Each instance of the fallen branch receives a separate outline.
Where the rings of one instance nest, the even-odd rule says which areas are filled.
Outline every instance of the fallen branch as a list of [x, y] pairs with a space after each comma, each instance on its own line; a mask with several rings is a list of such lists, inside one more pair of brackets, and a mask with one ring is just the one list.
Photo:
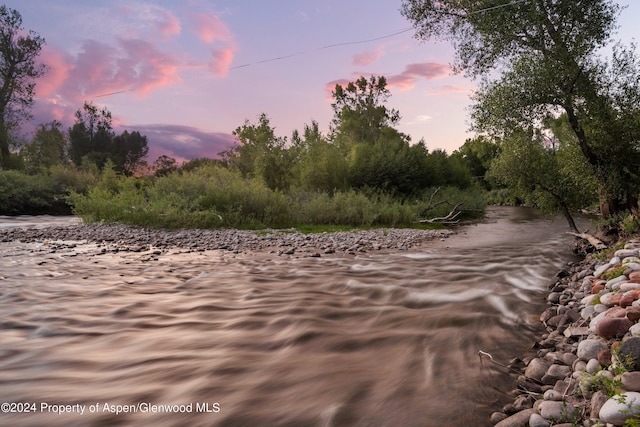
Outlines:
[[603, 242], [599, 239], [587, 233], [577, 233], [569, 232], [568, 234], [572, 235], [578, 238], [580, 238], [586, 240], [597, 250], [602, 250], [607, 248], [608, 246]]
[[433, 223], [454, 224], [460, 221], [456, 218], [463, 212], [457, 209], [464, 203], [459, 203], [453, 207], [449, 214], [443, 217], [439, 217], [417, 221], [420, 223]]

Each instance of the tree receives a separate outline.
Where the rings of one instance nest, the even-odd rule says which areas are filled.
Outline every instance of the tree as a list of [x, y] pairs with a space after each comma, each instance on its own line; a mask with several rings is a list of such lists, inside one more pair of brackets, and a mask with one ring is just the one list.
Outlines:
[[355, 143], [360, 142], [374, 143], [379, 137], [383, 129], [392, 127], [398, 123], [400, 119], [399, 112], [394, 109], [390, 110], [383, 104], [389, 99], [390, 93], [386, 86], [387, 82], [384, 76], [371, 76], [369, 80], [361, 77], [354, 82], [350, 82], [344, 87], [338, 83], [332, 93], [334, 100], [332, 106], [334, 113], [334, 118], [332, 124], [333, 139], [341, 140], [348, 140]]
[[[563, 214], [569, 226], [574, 232], [579, 233], [571, 212], [589, 205], [594, 201], [595, 182], [585, 170], [588, 166], [585, 160], [578, 156], [576, 145], [566, 140], [560, 140], [555, 144], [549, 144], [543, 133], [521, 130], [512, 133], [501, 142], [501, 154], [493, 160], [488, 175], [491, 178], [508, 187], [514, 195], [539, 207], [544, 211], [554, 213], [559, 212]], [[560, 127], [562, 119], [553, 125]]]
[[291, 153], [286, 149], [286, 138], [276, 137], [275, 130], [270, 124], [269, 118], [264, 113], [259, 116], [258, 124], [251, 124], [248, 120], [234, 131], [233, 135], [237, 138], [238, 144], [230, 150], [222, 154], [229, 165], [238, 169], [244, 177], [261, 177], [269, 188], [283, 190], [288, 188], [290, 184], [292, 171]]
[[480, 135], [474, 138], [467, 139], [463, 145], [457, 150], [453, 152], [451, 157], [460, 159], [466, 166], [475, 180], [481, 183], [486, 189], [490, 189], [490, 183], [484, 178], [487, 172], [493, 159], [499, 155], [499, 145], [495, 143], [485, 136]]
[[615, 28], [619, 6], [610, 0], [538, 0], [497, 3], [487, 0], [403, 0], [402, 13], [415, 24], [417, 37], [423, 39], [438, 37], [453, 41], [456, 51], [454, 69], [473, 77], [482, 77], [481, 86], [475, 97], [472, 115], [475, 130], [505, 137], [518, 129], [532, 129], [550, 117], [558, 117], [562, 112], [566, 115], [580, 153], [588, 163], [598, 183], [601, 210], [604, 216], [636, 206], [640, 178], [637, 173], [640, 166], [639, 142], [640, 138], [640, 84], [638, 62], [632, 51], [617, 47], [610, 65], [598, 56], [599, 49], [605, 47]]
[[69, 156], [76, 165], [80, 166], [85, 158], [102, 169], [109, 159], [112, 163], [113, 168], [116, 172], [131, 176], [141, 164], [149, 151], [147, 137], [136, 131], [130, 132], [126, 130], [117, 136], [112, 127], [112, 116], [110, 111], [105, 108], [100, 109], [91, 103], [85, 102], [82, 109], [78, 110], [75, 115], [75, 124], [69, 130]]
[[46, 66], [35, 62], [45, 42], [43, 38], [32, 31], [25, 33], [23, 28], [21, 15], [15, 10], [9, 9], [3, 4], [0, 8], [0, 159], [2, 166], [8, 166], [10, 155], [10, 139], [9, 132], [22, 120], [30, 118], [29, 110], [33, 103], [35, 80], [46, 73]]
[[20, 153], [24, 158], [27, 168], [32, 171], [44, 169], [64, 164], [67, 160], [65, 151], [65, 147], [67, 142], [64, 134], [61, 129], [63, 125], [58, 121], [53, 121], [39, 126], [31, 142], [26, 145]]
[[177, 160], [173, 158], [166, 155], [160, 155], [155, 161], [152, 168], [154, 172], [154, 176], [159, 177], [166, 176], [178, 170], [178, 165]]
[[149, 151], [147, 137], [141, 134], [137, 131], [129, 132], [126, 129], [122, 134], [115, 136], [112, 141], [111, 155], [111, 159], [114, 163], [115, 169], [119, 172], [121, 172], [130, 177], [141, 164], [143, 159], [146, 157]]
[[86, 157], [101, 169], [110, 157], [109, 152], [112, 140], [115, 135], [112, 129], [112, 115], [106, 108], [100, 109], [91, 103], [85, 102], [82, 109], [77, 110], [75, 114], [75, 122], [72, 128], [69, 129], [69, 155], [71, 159], [76, 165], [80, 166]]

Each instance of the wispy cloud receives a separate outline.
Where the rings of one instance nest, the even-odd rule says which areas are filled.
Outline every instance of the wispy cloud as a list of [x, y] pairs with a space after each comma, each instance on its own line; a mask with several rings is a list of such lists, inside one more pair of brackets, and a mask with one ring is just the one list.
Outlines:
[[191, 18], [193, 26], [193, 30], [203, 43], [210, 44], [216, 41], [228, 41], [232, 40], [231, 33], [225, 23], [215, 14], [201, 13], [194, 13]]
[[[388, 88], [396, 87], [402, 90], [412, 89], [419, 79], [431, 80], [448, 76], [451, 70], [448, 65], [434, 62], [427, 62], [425, 63], [418, 63], [408, 64], [402, 72], [398, 74], [389, 74], [385, 75]], [[346, 79], [338, 79], [327, 83], [324, 90], [329, 94], [334, 90], [336, 85], [345, 85], [350, 81], [356, 80], [361, 76], [368, 77], [372, 75], [380, 75], [375, 73], [354, 72], [352, 80]]]
[[363, 52], [354, 56], [352, 61], [353, 65], [358, 66], [366, 66], [371, 64], [378, 60], [378, 59], [384, 55], [382, 48], [375, 49], [377, 50]]
[[450, 74], [451, 70], [448, 65], [434, 62], [426, 62], [424, 63], [417, 63], [409, 64], [406, 66], [404, 71], [398, 74], [387, 76], [387, 81], [390, 87], [397, 87], [403, 90], [410, 89], [414, 87], [417, 80], [422, 79], [431, 80], [448, 76]]

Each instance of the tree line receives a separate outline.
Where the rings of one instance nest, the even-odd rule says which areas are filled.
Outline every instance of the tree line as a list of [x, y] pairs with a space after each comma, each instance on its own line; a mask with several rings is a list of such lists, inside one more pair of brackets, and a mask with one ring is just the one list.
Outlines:
[[[180, 165], [173, 158], [162, 156], [146, 169], [158, 178], [190, 173], [202, 168], [222, 168], [246, 180], [258, 180], [271, 191], [280, 193], [306, 191], [330, 195], [353, 190], [370, 195], [383, 193], [399, 200], [424, 198], [439, 186], [451, 186], [475, 192], [486, 191], [492, 201], [498, 198], [563, 213], [572, 229], [576, 229], [572, 216], [576, 210], [597, 207], [604, 218], [628, 218], [637, 229], [640, 184], [640, 67], [634, 48], [611, 43], [620, 9], [613, 0], [540, 0], [497, 4], [489, 0], [402, 0], [401, 13], [414, 24], [417, 39], [445, 39], [455, 46], [454, 70], [480, 82], [471, 107], [472, 130], [477, 133], [451, 155], [441, 150], [429, 151], [424, 141], [415, 142], [397, 129], [401, 113], [386, 106], [390, 95], [384, 76], [362, 77], [345, 85], [337, 85], [332, 92], [334, 117], [325, 135], [314, 120], [288, 137], [277, 136], [265, 112], [255, 122], [247, 121], [233, 131], [237, 143], [214, 159], [196, 159]], [[28, 114], [35, 80], [47, 70], [34, 61], [44, 40], [34, 33], [21, 31], [19, 13], [2, 7], [0, 11], [0, 36], [3, 41], [0, 75], [8, 92], [0, 90], [0, 155], [5, 170], [22, 162], [23, 167], [33, 171], [67, 161], [79, 168], [90, 163], [99, 169], [107, 167], [126, 177], [142, 166], [148, 149], [146, 138], [135, 131], [116, 135], [111, 127], [110, 112], [87, 103], [78, 111], [74, 125], [65, 134], [57, 121], [39, 127], [33, 140], [19, 149], [11, 144], [10, 134]], [[12, 58], [20, 58], [28, 64], [21, 69], [11, 65]], [[602, 56], [603, 48], [611, 48], [611, 57]]]

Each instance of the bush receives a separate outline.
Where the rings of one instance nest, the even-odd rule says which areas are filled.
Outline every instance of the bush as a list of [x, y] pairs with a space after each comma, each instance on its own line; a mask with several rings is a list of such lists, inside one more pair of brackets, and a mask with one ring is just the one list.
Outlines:
[[65, 200], [66, 192], [65, 188], [57, 183], [56, 178], [50, 174], [34, 175], [29, 175], [22, 172], [11, 170], [0, 171], [0, 215], [13, 215], [62, 214], [69, 214], [71, 211]]
[[[354, 191], [337, 191], [333, 193], [298, 190], [286, 193], [268, 188], [260, 178], [243, 178], [239, 173], [215, 165], [147, 180], [116, 176], [106, 169], [94, 188], [83, 194], [76, 192], [70, 197], [75, 213], [88, 222], [122, 222], [149, 227], [174, 228], [282, 228], [305, 225], [345, 225], [361, 227], [410, 225], [418, 220], [417, 214], [424, 205], [424, 200], [402, 200], [394, 198], [388, 194], [372, 190]], [[447, 188], [441, 191], [441, 197], [451, 198], [451, 201], [464, 201], [464, 207], [470, 209], [482, 209], [482, 197], [474, 191], [461, 191]]]

